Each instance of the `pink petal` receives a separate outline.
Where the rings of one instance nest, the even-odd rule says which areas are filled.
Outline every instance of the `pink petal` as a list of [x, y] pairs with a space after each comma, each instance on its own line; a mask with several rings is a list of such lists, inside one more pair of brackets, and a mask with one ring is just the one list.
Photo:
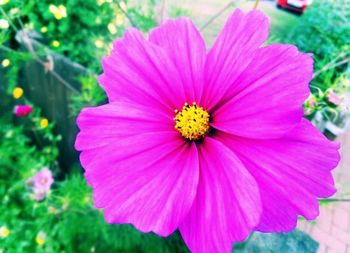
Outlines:
[[114, 46], [109, 57], [102, 58], [102, 63], [104, 72], [99, 78], [99, 82], [107, 93], [110, 102], [124, 100], [138, 101], [141, 103], [150, 107], [163, 107], [172, 112], [176, 108], [181, 108], [186, 100], [185, 94], [180, 76], [172, 61], [164, 49], [156, 45], [145, 40], [140, 32], [134, 29], [130, 29], [125, 35], [123, 39], [114, 41]]
[[208, 54], [205, 67], [205, 80], [206, 88], [203, 95], [203, 100], [206, 104], [206, 108], [210, 110], [219, 102], [226, 91], [231, 88], [236, 79], [252, 60], [257, 50], [268, 37], [269, 22], [267, 17], [260, 11], [254, 10], [246, 14], [237, 9], [228, 20], [212, 48]]
[[149, 39], [152, 42], [164, 48], [169, 56], [172, 60], [180, 75], [184, 87], [187, 103], [200, 102], [204, 82], [203, 77], [204, 65], [206, 54], [205, 44], [199, 32], [191, 20], [187, 18], [180, 18], [175, 20], [170, 20], [150, 32]]
[[331, 196], [335, 191], [333, 178], [330, 171], [335, 168], [339, 160], [338, 145], [329, 141], [316, 129], [307, 120], [303, 119], [301, 123], [281, 139], [269, 140], [259, 140], [247, 139], [221, 133], [217, 135], [219, 139], [232, 149], [238, 156], [245, 166], [254, 177], [259, 186], [263, 205], [263, 212], [259, 226], [257, 226], [257, 230], [265, 232], [285, 232], [294, 229], [296, 225], [298, 215], [302, 215], [307, 219], [312, 219], [316, 218], [319, 212], [317, 198], [323, 198]]
[[226, 93], [221, 104], [213, 114], [213, 126], [218, 129], [232, 134], [250, 138], [265, 139], [280, 137], [297, 125], [300, 121], [303, 115], [302, 104], [309, 95], [309, 91], [308, 84], [312, 78], [313, 62], [311, 55], [299, 53], [296, 47], [287, 45], [273, 45], [259, 49], [256, 55], [250, 64], [246, 69], [237, 79], [231, 90]]
[[256, 182], [236, 156], [225, 146], [221, 143], [209, 137], [208, 136], [200, 146], [199, 154], [200, 160], [200, 175], [196, 199], [189, 214], [180, 226], [180, 231], [185, 241], [192, 253], [231, 252], [233, 242], [244, 240], [258, 223], [260, 218], [261, 208], [259, 193]]
[[[190, 144], [175, 142], [169, 142], [166, 144], [159, 143], [159, 145], [152, 148], [148, 148], [146, 143], [142, 143], [145, 147], [145, 151], [137, 153], [128, 151], [135, 148], [134, 145], [141, 145], [140, 143], [131, 141], [130, 147], [123, 146], [123, 152], [114, 151], [119, 148], [117, 144], [104, 149], [111, 158], [106, 158], [107, 153], [99, 152], [99, 157], [95, 158], [101, 160], [101, 167], [97, 167], [92, 164], [87, 163], [87, 167], [91, 167], [85, 175], [89, 183], [94, 188], [94, 199], [96, 207], [100, 208], [104, 208], [105, 220], [110, 223], [131, 223], [138, 229], [144, 232], [148, 232], [152, 231], [165, 237], [175, 231], [179, 224], [187, 214], [191, 207], [196, 194], [198, 178], [198, 159], [197, 150], [195, 144]], [[124, 159], [118, 159], [121, 152]], [[108, 166], [107, 169], [103, 165]]]
[[77, 122], [80, 129], [81, 130], [77, 136], [75, 145], [76, 149], [80, 151], [99, 147], [110, 144], [114, 142], [118, 142], [122, 137], [134, 136], [146, 133], [154, 134], [157, 132], [170, 132], [172, 136], [177, 133], [174, 129], [173, 113], [167, 113], [161, 108], [150, 108], [146, 106], [138, 104], [138, 102], [119, 101], [97, 107], [83, 109], [78, 117]]
[[146, 232], [152, 231], [164, 236], [168, 235], [173, 232], [190, 209], [196, 194], [199, 168], [198, 161], [198, 154], [195, 144], [186, 143], [173, 128], [173, 120], [161, 110], [154, 109], [150, 110], [145, 106], [129, 102], [114, 102], [109, 104], [95, 108], [84, 109], [78, 117], [78, 124], [81, 131], [76, 139], [76, 148], [82, 151], [80, 157], [81, 163], [85, 170], [85, 177], [92, 188], [96, 207], [104, 209], [105, 219], [111, 223], [132, 223], [140, 230]]

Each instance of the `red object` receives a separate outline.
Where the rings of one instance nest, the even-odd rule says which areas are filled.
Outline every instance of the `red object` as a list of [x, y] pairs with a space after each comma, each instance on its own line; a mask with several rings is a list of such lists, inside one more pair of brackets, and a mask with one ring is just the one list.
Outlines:
[[32, 112], [33, 108], [29, 105], [17, 105], [16, 107], [15, 105], [14, 111], [15, 115], [19, 117], [23, 117], [28, 115]]
[[286, 9], [299, 13], [303, 13], [307, 7], [308, 6], [311, 4], [312, 0], [277, 0], [277, 6], [282, 8]]

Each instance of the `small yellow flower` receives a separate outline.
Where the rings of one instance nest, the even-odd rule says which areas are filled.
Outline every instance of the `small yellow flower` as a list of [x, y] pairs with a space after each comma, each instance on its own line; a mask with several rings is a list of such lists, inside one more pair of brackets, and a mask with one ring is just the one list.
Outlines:
[[53, 206], [49, 206], [48, 208], [48, 212], [51, 214], [55, 215], [58, 214], [58, 210], [54, 207]]
[[124, 16], [121, 14], [117, 14], [116, 17], [116, 25], [120, 26], [121, 25], [124, 23]]
[[60, 46], [60, 42], [56, 40], [52, 41], [52, 46], [55, 47], [59, 47]]
[[97, 39], [95, 42], [95, 46], [98, 48], [102, 48], [104, 46], [104, 42], [100, 39]]
[[0, 5], [5, 5], [6, 4], [11, 0], [0, 0]]
[[11, 63], [9, 59], [4, 59], [1, 64], [3, 64], [1, 65], [5, 68], [8, 67]]
[[24, 25], [25, 29], [32, 30], [34, 29], [34, 23], [30, 22], [29, 23], [25, 23]]
[[55, 15], [56, 12], [58, 12], [58, 7], [52, 4], [50, 5], [49, 6], [49, 11], [53, 14]]
[[67, 11], [65, 6], [63, 5], [56, 6], [52, 4], [49, 7], [49, 11], [53, 14], [56, 19], [59, 20], [63, 18], [67, 17]]
[[41, 26], [40, 32], [42, 33], [46, 33], [48, 30], [49, 29], [45, 26], [43, 26], [42, 28]]
[[40, 231], [37, 235], [35, 239], [36, 243], [40, 246], [41, 246], [45, 243], [46, 239], [46, 234], [42, 231]]
[[5, 29], [9, 28], [9, 22], [5, 19], [0, 19], [0, 29]]
[[107, 27], [110, 33], [113, 35], [117, 33], [117, 29], [115, 25], [113, 23], [109, 23]]
[[13, 91], [12, 96], [13, 94], [13, 98], [18, 99], [22, 97], [24, 92], [22, 88], [18, 87], [16, 87]]
[[46, 118], [44, 118], [40, 120], [40, 127], [43, 129], [47, 127], [49, 123], [48, 119]]
[[101, 24], [102, 21], [100, 17], [96, 17], [95, 20], [96, 25], [97, 24]]
[[83, 199], [83, 202], [86, 204], [90, 202], [90, 197], [89, 196], [85, 196]]
[[12, 8], [11, 10], [10, 8], [10, 13], [13, 15], [17, 14], [19, 12], [19, 8]]
[[121, 1], [120, 4], [121, 9], [125, 11], [127, 10], [127, 7], [125, 2], [123, 1]]
[[5, 226], [1, 226], [3, 227], [0, 227], [0, 238], [5, 238], [10, 234], [10, 230]]
[[97, 4], [100, 6], [106, 2], [105, 0], [97, 0]]

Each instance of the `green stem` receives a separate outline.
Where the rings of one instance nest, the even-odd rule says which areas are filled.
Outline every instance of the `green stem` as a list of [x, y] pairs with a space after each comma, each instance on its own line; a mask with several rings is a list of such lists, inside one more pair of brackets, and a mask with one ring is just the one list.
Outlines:
[[350, 202], [350, 199], [344, 198], [331, 198], [329, 199], [325, 199], [321, 201], [330, 202]]

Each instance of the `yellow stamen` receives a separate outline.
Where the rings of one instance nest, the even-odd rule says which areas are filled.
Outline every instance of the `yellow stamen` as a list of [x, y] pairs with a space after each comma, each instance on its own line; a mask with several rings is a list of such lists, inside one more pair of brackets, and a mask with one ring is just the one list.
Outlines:
[[189, 140], [194, 141], [201, 139], [209, 131], [210, 127], [209, 121], [210, 119], [210, 115], [206, 110], [194, 103], [191, 105], [185, 103], [181, 110], [182, 111], [175, 110], [175, 114], [176, 114], [174, 118], [175, 122], [175, 127], [181, 134], [185, 138]]

